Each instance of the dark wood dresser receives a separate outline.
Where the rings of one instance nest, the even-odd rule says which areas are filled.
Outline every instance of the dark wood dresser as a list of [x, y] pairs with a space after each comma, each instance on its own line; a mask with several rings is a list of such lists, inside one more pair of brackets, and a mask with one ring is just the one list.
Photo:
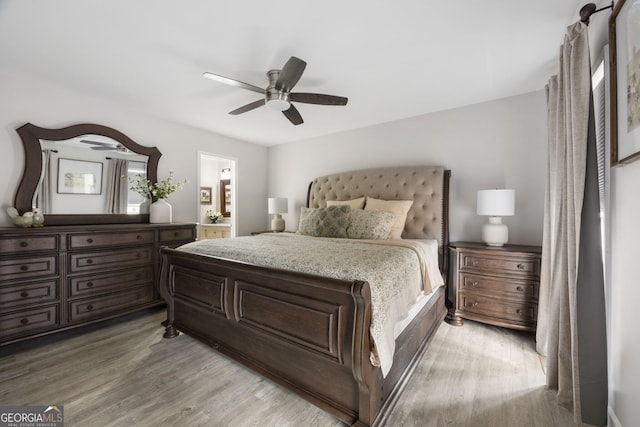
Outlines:
[[175, 247], [196, 239], [196, 224], [127, 224], [113, 225], [54, 226], [39, 228], [0, 228], [0, 345], [6, 344], [119, 316], [162, 304], [156, 285], [159, 272], [159, 250], [161, 246]]
[[470, 319], [498, 326], [532, 331], [536, 329], [541, 255], [541, 248], [536, 246], [507, 245], [500, 247], [491, 247], [482, 243], [468, 242], [455, 242], [450, 245], [450, 271], [448, 296], [452, 305], [449, 316], [449, 324], [462, 325], [464, 318]]

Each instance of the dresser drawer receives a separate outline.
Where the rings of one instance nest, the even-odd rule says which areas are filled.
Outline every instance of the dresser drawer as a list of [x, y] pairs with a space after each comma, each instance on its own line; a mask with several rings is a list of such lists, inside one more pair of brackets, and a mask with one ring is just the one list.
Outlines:
[[74, 273], [94, 270], [115, 269], [119, 269], [139, 265], [150, 264], [153, 259], [153, 247], [146, 246], [123, 250], [100, 251], [71, 253], [69, 256], [69, 269], [70, 273]]
[[82, 296], [86, 296], [109, 292], [141, 285], [151, 284], [153, 280], [153, 271], [151, 267], [147, 267], [128, 270], [119, 270], [112, 272], [101, 274], [94, 274], [69, 278], [69, 296], [72, 298]]
[[59, 249], [59, 241], [58, 236], [52, 235], [46, 236], [13, 237], [0, 238], [0, 254], [42, 251], [55, 251]]
[[540, 268], [539, 258], [524, 258], [513, 256], [501, 256], [479, 255], [471, 253], [461, 253], [462, 260], [459, 270], [482, 271], [493, 271], [497, 273], [505, 273], [521, 275], [525, 275], [531, 277], [538, 277]]
[[459, 292], [476, 292], [488, 296], [501, 295], [505, 295], [513, 299], [521, 299], [525, 301], [537, 300], [538, 296], [538, 283], [534, 281], [520, 280], [513, 279], [507, 280], [499, 278], [473, 274], [469, 273], [460, 273], [459, 280]]
[[0, 287], [0, 306], [4, 309], [23, 305], [44, 303], [53, 302], [58, 299], [58, 283], [57, 279], [50, 280], [25, 284], [6, 285]]
[[470, 293], [461, 293], [458, 302], [459, 306], [457, 307], [459, 311], [492, 317], [502, 320], [513, 321], [521, 323], [535, 324], [537, 319], [537, 306], [534, 304], [520, 304], [513, 302], [494, 298], [490, 298]]
[[163, 244], [172, 242], [177, 241], [191, 241], [195, 240], [195, 227], [185, 228], [168, 229], [160, 230], [160, 243]]
[[98, 232], [75, 234], [69, 234], [69, 249], [78, 249], [95, 248], [107, 246], [118, 246], [132, 244], [150, 244], [154, 242], [155, 238], [154, 231], [150, 230], [142, 230], [138, 231]]
[[6, 281], [18, 279], [25, 280], [45, 276], [52, 276], [58, 274], [58, 257], [53, 256], [39, 256], [26, 258], [19, 258], [0, 260], [0, 281]]
[[0, 315], [0, 336], [4, 338], [9, 336], [23, 334], [32, 333], [40, 329], [46, 329], [54, 327], [59, 324], [59, 309], [58, 305], [44, 306]]
[[88, 320], [92, 318], [100, 318], [110, 313], [120, 311], [132, 307], [152, 302], [154, 298], [154, 293], [151, 285], [104, 296], [72, 301], [69, 304], [69, 317], [70, 321]]

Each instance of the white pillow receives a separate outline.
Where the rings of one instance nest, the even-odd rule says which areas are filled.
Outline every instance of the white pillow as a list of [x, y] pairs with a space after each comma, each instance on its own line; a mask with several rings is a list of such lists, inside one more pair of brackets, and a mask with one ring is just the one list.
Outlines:
[[392, 212], [397, 215], [389, 235], [389, 239], [400, 239], [405, 226], [407, 214], [413, 203], [413, 200], [383, 200], [367, 197], [366, 199], [365, 210], [372, 210]]

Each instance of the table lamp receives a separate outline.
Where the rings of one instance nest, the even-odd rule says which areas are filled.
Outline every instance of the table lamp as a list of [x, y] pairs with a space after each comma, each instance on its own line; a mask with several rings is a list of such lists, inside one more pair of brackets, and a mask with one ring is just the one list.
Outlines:
[[482, 227], [482, 239], [488, 246], [502, 246], [508, 242], [508, 227], [502, 221], [502, 216], [513, 216], [515, 212], [515, 190], [511, 189], [494, 189], [490, 190], [479, 190], [477, 193], [477, 214], [488, 216], [488, 222]]
[[283, 213], [288, 213], [288, 198], [268, 198], [268, 214], [274, 214], [274, 217], [271, 222], [271, 230], [275, 232], [280, 232], [284, 231], [285, 227], [285, 222], [281, 215]]

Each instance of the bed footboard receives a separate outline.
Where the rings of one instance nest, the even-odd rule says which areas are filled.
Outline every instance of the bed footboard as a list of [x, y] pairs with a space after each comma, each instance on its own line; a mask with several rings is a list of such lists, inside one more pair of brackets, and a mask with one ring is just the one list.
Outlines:
[[386, 411], [398, 385], [402, 384], [423, 350], [426, 343], [441, 321], [445, 311], [442, 296], [431, 305], [442, 305], [434, 313], [434, 319], [417, 318], [403, 334], [411, 335], [411, 349], [400, 351], [396, 356], [390, 376], [383, 380], [380, 370], [369, 363], [370, 343], [371, 300], [368, 283], [360, 281], [353, 282], [255, 266], [239, 262], [163, 248], [160, 292], [167, 304], [167, 317], [164, 337], [172, 338], [182, 331], [207, 343], [219, 351], [293, 391], [347, 423], [360, 426], [376, 426], [384, 417], [380, 413]]

